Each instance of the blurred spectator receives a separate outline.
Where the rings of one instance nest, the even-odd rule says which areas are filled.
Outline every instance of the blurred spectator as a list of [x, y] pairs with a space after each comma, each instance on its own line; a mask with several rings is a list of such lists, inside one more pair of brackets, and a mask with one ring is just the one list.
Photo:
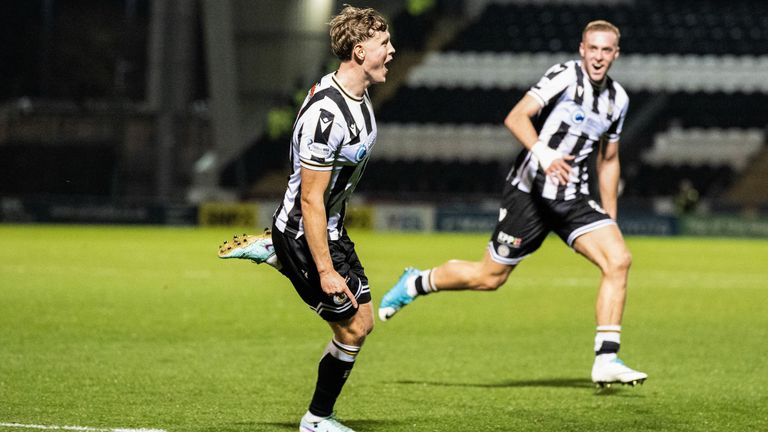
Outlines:
[[698, 191], [694, 186], [690, 179], [685, 178], [680, 181], [675, 199], [675, 205], [677, 213], [681, 215], [693, 213], [698, 206], [700, 196]]

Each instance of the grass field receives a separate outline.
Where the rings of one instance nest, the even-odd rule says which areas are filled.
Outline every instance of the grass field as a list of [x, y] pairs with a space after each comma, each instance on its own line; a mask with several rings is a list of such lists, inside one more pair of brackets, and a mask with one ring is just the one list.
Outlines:
[[[376, 324], [337, 406], [337, 415], [359, 431], [768, 431], [768, 242], [761, 240], [649, 238], [628, 238], [634, 257], [621, 354], [628, 364], [650, 374], [645, 386], [596, 391], [589, 382], [593, 339], [593, 304], [598, 275], [596, 269], [551, 237], [537, 254], [525, 261], [501, 290], [493, 293], [443, 293], [419, 300], [390, 322]], [[0, 224], [0, 432], [32, 430], [11, 424], [84, 427], [78, 430], [161, 429], [170, 432], [294, 431], [311, 395], [318, 359], [330, 336], [327, 326], [305, 307], [286, 280], [271, 268], [215, 258], [217, 242], [233, 234], [229, 229], [10, 226]], [[481, 254], [488, 234], [466, 235], [381, 234], [352, 232], [370, 279], [375, 305], [406, 265], [433, 266], [449, 258], [477, 259]]]

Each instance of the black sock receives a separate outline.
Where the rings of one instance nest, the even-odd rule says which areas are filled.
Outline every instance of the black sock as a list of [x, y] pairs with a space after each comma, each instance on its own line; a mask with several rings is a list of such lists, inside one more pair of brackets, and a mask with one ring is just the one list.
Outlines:
[[423, 273], [416, 277], [414, 281], [415, 289], [418, 295], [425, 295], [431, 292], [436, 291], [436, 288], [430, 285], [431, 270], [425, 274]]
[[620, 343], [615, 342], [611, 341], [602, 341], [600, 348], [595, 352], [595, 355], [608, 354], [617, 354], [620, 348]]
[[[316, 387], [308, 410], [313, 414], [322, 417], [326, 417], [331, 415], [336, 401], [354, 365], [354, 361], [344, 361], [334, 357], [333, 351], [326, 350], [325, 354], [319, 363]], [[331, 344], [337, 343], [333, 340]]]

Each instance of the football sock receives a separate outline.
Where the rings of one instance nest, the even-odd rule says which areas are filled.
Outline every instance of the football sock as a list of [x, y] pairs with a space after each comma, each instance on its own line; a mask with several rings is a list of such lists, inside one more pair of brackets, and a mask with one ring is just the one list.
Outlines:
[[312, 414], [310, 411], [307, 411], [303, 417], [303, 419], [309, 422], [319, 422], [324, 419], [328, 417], [327, 416], [323, 417]]
[[611, 360], [616, 358], [620, 345], [621, 325], [605, 325], [603, 326], [597, 326], [595, 340], [595, 355], [599, 357], [601, 356]]
[[354, 365], [355, 359], [360, 350], [360, 347], [342, 344], [333, 339], [329, 343], [319, 363], [316, 387], [309, 408], [309, 412], [314, 415], [320, 417], [327, 417], [331, 415], [336, 401]]
[[425, 295], [431, 292], [438, 291], [432, 280], [432, 269], [420, 272], [420, 274], [414, 278], [409, 279], [407, 283], [407, 293], [412, 297], [419, 295]]
[[273, 267], [278, 270], [281, 270], [282, 266], [278, 259], [276, 254], [274, 254], [268, 258], [265, 262], [269, 265]]

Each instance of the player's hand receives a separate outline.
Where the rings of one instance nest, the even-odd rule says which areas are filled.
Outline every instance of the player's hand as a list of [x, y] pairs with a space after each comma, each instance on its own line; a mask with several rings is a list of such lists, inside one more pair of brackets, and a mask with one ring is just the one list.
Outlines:
[[548, 176], [552, 177], [562, 185], [567, 184], [570, 174], [571, 165], [567, 162], [576, 158], [572, 155], [565, 155], [549, 146], [543, 142], [538, 141], [530, 150], [537, 159], [540, 166]]
[[556, 180], [560, 185], [566, 185], [570, 176], [571, 166], [567, 161], [571, 160], [575, 157], [570, 155], [566, 155], [561, 159], [557, 159], [553, 161], [545, 171], [546, 174]]
[[358, 309], [358, 304], [356, 299], [348, 287], [346, 281], [339, 273], [334, 270], [330, 270], [325, 272], [320, 273], [320, 281], [323, 292], [332, 297], [349, 298], [354, 308]]

